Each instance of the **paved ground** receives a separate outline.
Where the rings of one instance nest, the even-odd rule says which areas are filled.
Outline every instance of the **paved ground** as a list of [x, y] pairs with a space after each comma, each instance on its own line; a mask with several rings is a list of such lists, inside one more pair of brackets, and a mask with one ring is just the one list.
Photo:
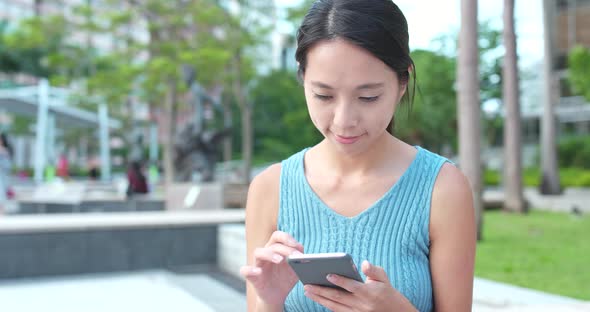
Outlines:
[[557, 311], [561, 312], [578, 311], [590, 311], [590, 302], [585, 302], [567, 297], [559, 296], [542, 292], [524, 288], [492, 281], [476, 278], [474, 285], [473, 312], [490, 312], [494, 311], [501, 312], [531, 311], [542, 312]]
[[[575, 209], [585, 213], [590, 213], [590, 188], [568, 188], [560, 195], [541, 195], [536, 188], [524, 188], [524, 198], [528, 201], [531, 208], [542, 210], [567, 212], [571, 212]], [[496, 205], [500, 206], [504, 198], [504, 191], [500, 188], [487, 188], [483, 193], [484, 202], [492, 203], [492, 207]]]
[[[172, 311], [224, 312], [246, 311], [246, 305], [243, 284], [234, 278], [223, 274], [192, 270], [188, 272], [151, 271], [130, 273], [90, 275], [71, 277], [48, 278], [0, 282], [0, 300], [3, 310], [26, 312], [40, 311], [55, 312], [96, 312], [100, 311], [121, 312], [133, 311], [152, 312]], [[563, 312], [590, 311], [590, 303], [480, 279], [475, 279], [473, 312], [534, 312], [556, 311]]]
[[208, 273], [176, 273], [164, 271], [147, 271], [134, 273], [89, 275], [85, 276], [50, 278], [0, 282], [0, 300], [3, 311], [35, 312], [39, 311], [54, 312], [102, 312], [106, 311], [115, 312], [141, 311], [146, 312], [165, 312], [169, 311], [182, 312], [215, 312], [246, 311], [246, 304], [243, 289], [227, 286], [233, 284]]

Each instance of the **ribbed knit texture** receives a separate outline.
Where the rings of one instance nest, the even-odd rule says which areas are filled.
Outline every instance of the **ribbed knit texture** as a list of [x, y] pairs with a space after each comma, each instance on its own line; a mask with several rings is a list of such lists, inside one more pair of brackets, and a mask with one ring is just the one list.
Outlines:
[[[416, 146], [418, 151], [414, 160], [406, 171], [387, 193], [370, 207], [356, 216], [350, 218], [339, 214], [323, 203], [306, 180], [304, 170], [304, 155], [307, 149], [301, 151], [282, 162], [280, 185], [280, 204], [278, 222], [278, 229], [287, 232], [304, 245], [305, 253], [338, 252], [350, 253], [358, 267], [365, 260], [384, 268], [393, 286], [405, 296], [420, 312], [433, 311], [433, 302], [431, 278], [429, 264], [429, 224], [431, 197], [434, 183], [442, 165], [449, 160]], [[299, 281], [289, 295], [285, 303], [285, 311], [291, 312], [329, 311], [303, 295], [303, 284]], [[359, 268], [362, 278], [367, 278]]]

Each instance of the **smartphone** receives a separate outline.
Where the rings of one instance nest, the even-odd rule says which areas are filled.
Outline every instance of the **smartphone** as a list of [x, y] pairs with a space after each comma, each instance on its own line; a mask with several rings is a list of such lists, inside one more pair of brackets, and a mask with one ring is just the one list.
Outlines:
[[311, 284], [335, 288], [341, 289], [341, 287], [335, 285], [330, 282], [326, 278], [328, 274], [334, 274], [346, 277], [360, 282], [364, 282], [351, 256], [346, 253], [320, 253], [316, 254], [311, 254], [293, 255], [288, 257], [287, 261], [303, 284]]

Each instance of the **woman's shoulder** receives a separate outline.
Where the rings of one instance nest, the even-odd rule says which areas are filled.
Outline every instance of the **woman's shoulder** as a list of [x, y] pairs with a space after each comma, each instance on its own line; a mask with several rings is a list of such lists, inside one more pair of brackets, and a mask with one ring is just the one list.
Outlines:
[[454, 162], [446, 157], [443, 156], [426, 148], [420, 146], [416, 146], [417, 149], [421, 152], [423, 156], [431, 161], [443, 163], [443, 164], [448, 165], [456, 166]]
[[459, 220], [469, 220], [471, 223], [471, 218], [459, 218], [459, 216], [473, 216], [473, 198], [471, 186], [467, 178], [458, 167], [451, 163], [445, 162], [442, 166], [435, 182], [432, 196], [431, 209], [431, 236], [438, 236], [438, 233], [443, 233], [449, 227], [456, 226]]
[[274, 163], [255, 176], [251, 182], [249, 189], [251, 190], [272, 188], [276, 184], [277, 188], [279, 182], [281, 171], [282, 163]]
[[258, 212], [275, 216], [278, 214], [281, 175], [283, 170], [294, 170], [308, 148], [306, 148], [277, 163], [270, 165], [253, 178], [249, 186], [247, 202], [247, 208], [254, 209]]
[[254, 177], [249, 186], [246, 204], [246, 225], [255, 225], [251, 231], [260, 231], [267, 232], [276, 229], [276, 221], [278, 217], [279, 197], [279, 187], [281, 167], [279, 162], [268, 167]]

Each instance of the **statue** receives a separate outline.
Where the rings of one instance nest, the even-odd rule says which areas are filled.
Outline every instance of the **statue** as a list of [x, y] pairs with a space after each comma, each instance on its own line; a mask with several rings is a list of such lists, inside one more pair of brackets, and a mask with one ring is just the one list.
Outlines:
[[208, 101], [216, 111], [220, 111], [221, 105], [218, 100], [210, 96], [198, 83], [196, 78], [197, 72], [195, 68], [185, 64], [183, 67], [183, 77], [193, 96], [193, 105], [195, 113], [193, 121], [185, 126], [179, 134], [174, 144], [175, 154], [174, 164], [175, 166], [175, 176], [182, 181], [191, 181], [193, 172], [197, 171], [201, 173], [202, 182], [210, 182], [214, 180], [215, 166], [219, 152], [218, 148], [223, 140], [225, 138], [231, 134], [231, 128], [227, 127], [223, 129], [207, 129], [206, 116], [203, 105], [204, 100]]
[[[136, 130], [134, 131], [132, 132], [131, 139], [130, 138], [131, 145], [128, 158], [129, 163], [136, 162], [143, 163], [144, 159], [143, 146], [143, 135], [140, 131]], [[135, 127], [135, 129], [138, 129], [138, 127]]]
[[218, 148], [225, 137], [232, 133], [230, 128], [219, 130], [205, 130], [200, 132], [196, 131], [194, 123], [189, 123], [184, 128], [179, 135], [174, 146], [175, 154], [174, 164], [177, 178], [182, 181], [191, 181], [192, 175], [195, 171], [200, 172], [202, 177], [202, 182], [210, 182], [214, 180], [215, 166], [219, 152]]

